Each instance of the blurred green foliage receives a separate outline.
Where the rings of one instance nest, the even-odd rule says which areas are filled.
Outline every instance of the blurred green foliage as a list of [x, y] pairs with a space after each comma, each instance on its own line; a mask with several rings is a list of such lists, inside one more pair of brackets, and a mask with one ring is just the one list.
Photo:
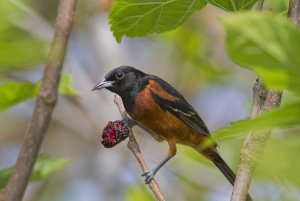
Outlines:
[[[46, 155], [41, 154], [38, 158], [34, 166], [30, 181], [37, 181], [42, 180], [48, 177], [55, 172], [59, 170], [68, 164], [69, 160], [67, 159], [63, 159], [47, 155]], [[13, 167], [9, 167], [11, 168], [7, 168], [0, 171], [0, 190], [4, 188], [8, 182], [11, 175], [13, 171]]]
[[[5, 80], [0, 82], [0, 111], [32, 98], [37, 95], [41, 85], [41, 82], [34, 83], [27, 81], [16, 81], [7, 78], [8, 72], [21, 71], [26, 72], [36, 66], [45, 63], [45, 61], [48, 45], [45, 41], [38, 39], [18, 26], [19, 22], [26, 18], [26, 9], [21, 9], [18, 1], [3, 0], [1, 2], [0, 11], [1, 15], [0, 20], [0, 69], [1, 77]], [[35, 164], [33, 172], [31, 177], [31, 181], [38, 181], [46, 178], [54, 172], [65, 166], [69, 162], [67, 160], [41, 154]], [[61, 94], [73, 96], [78, 96], [79, 94], [72, 86], [73, 81], [71, 75], [67, 74], [62, 74], [59, 87], [59, 93]], [[6, 168], [0, 172], [0, 189], [4, 188], [8, 181], [13, 170], [13, 166], [12, 168]]]
[[[300, 103], [299, 99], [300, 89], [299, 81], [300, 73], [300, 57], [298, 56], [300, 51], [300, 31], [282, 15], [275, 16], [262, 13], [249, 12], [227, 16], [222, 20], [226, 29], [226, 43], [229, 55], [235, 62], [256, 72], [263, 80], [269, 88], [280, 90], [286, 89], [294, 92], [294, 101], [286, 104], [281, 107], [265, 113], [251, 120], [243, 120], [235, 122], [228, 126], [218, 131], [214, 135], [214, 139], [220, 139], [236, 137], [240, 134], [246, 134], [250, 132], [264, 130], [270, 130], [276, 128], [286, 128], [295, 127], [300, 124]], [[210, 139], [208, 144], [212, 144], [212, 139]]]
[[[184, 82], [184, 92], [192, 89], [194, 90], [195, 83], [201, 86], [220, 79], [219, 78], [230, 75], [226, 70], [223, 64], [209, 57], [211, 49], [212, 48], [210, 42], [204, 32], [203, 32], [201, 24], [194, 19], [190, 19], [196, 21], [193, 23], [189, 22], [174, 30], [161, 35], [162, 37], [161, 43], [165, 43], [169, 48], [173, 62], [174, 72], [178, 72], [176, 80]], [[184, 81], [189, 79], [189, 82]]]
[[32, 83], [28, 81], [17, 82], [15, 81], [8, 81], [0, 86], [0, 110], [3, 110], [27, 99], [34, 97], [35, 94], [37, 94], [36, 87], [37, 89], [36, 84]]
[[183, 23], [193, 12], [202, 8], [206, 5], [206, 1], [202, 0], [157, 0], [153, 1], [135, 0], [117, 0], [113, 5], [111, 12], [110, 11], [109, 21], [111, 25], [111, 29], [118, 42], [122, 41], [121, 40], [122, 36], [127, 36], [131, 37], [142, 36], [152, 33], [159, 33], [170, 30], [174, 29]]
[[33, 38], [25, 32], [20, 29], [11, 27], [0, 31], [0, 72], [4, 72], [9, 71], [13, 69], [24, 70], [29, 67], [31, 67], [37, 64], [40, 64], [44, 62], [46, 57], [46, 44], [39, 40]]
[[289, 0], [273, 0], [271, 1], [265, 1], [264, 6], [266, 9], [267, 10], [272, 11], [274, 13], [278, 13], [283, 14], [284, 12], [286, 17], [287, 16], [287, 12], [289, 3]]
[[279, 15], [276, 16], [264, 13], [251, 12], [247, 13], [241, 13], [225, 17], [222, 21], [226, 29], [226, 43], [229, 56], [237, 63], [254, 71], [262, 78], [269, 88], [282, 90], [283, 89], [287, 89], [299, 93], [300, 89], [299, 81], [300, 73], [299, 67], [300, 65], [300, 59], [299, 55], [300, 49], [300, 32], [285, 16]]
[[130, 186], [125, 189], [125, 196], [127, 201], [153, 201], [155, 200], [151, 194], [149, 192], [145, 185], [138, 185], [134, 186]]
[[[0, 20], [0, 73], [21, 70], [25, 71], [33, 67], [38, 64], [44, 63], [46, 57], [47, 43], [32, 36], [27, 32], [23, 30], [16, 25], [27, 13], [19, 7], [18, 2], [6, 0], [1, 1], [0, 11], [1, 15]], [[28, 81], [18, 81], [10, 80], [5, 82], [2, 81], [0, 85], [0, 111], [26, 100], [32, 98], [37, 95], [40, 88], [40, 82], [36, 83], [32, 83]], [[72, 76], [66, 74], [62, 76], [59, 88], [59, 93], [67, 95], [75, 96], [79, 95], [77, 91], [72, 88]]]
[[213, 138], [208, 140], [204, 146], [207, 146], [214, 142], [214, 140], [219, 140], [224, 139], [241, 137], [240, 134], [247, 134], [250, 132], [269, 130], [279, 128], [287, 128], [296, 127], [300, 125], [300, 103], [299, 102], [282, 107], [280, 107], [268, 112], [266, 112], [259, 116], [254, 119], [236, 121], [214, 133]]
[[[20, 81], [22, 82], [10, 80], [0, 85], [0, 111], [8, 108], [14, 105], [34, 97], [37, 95], [40, 88], [41, 83], [40, 82], [36, 83], [34, 83], [27, 81]], [[78, 96], [79, 94], [76, 90], [72, 88], [72, 83], [73, 81], [71, 75], [67, 74], [63, 74], [60, 81], [59, 89], [59, 93], [62, 94], [72, 96]]]
[[300, 186], [300, 181], [299, 172], [300, 162], [298, 159], [299, 154], [296, 150], [300, 149], [299, 133], [300, 134], [299, 130], [294, 130], [291, 134], [285, 135], [284, 144], [281, 137], [274, 137], [269, 140], [267, 144], [266, 149], [263, 160], [259, 166], [256, 174], [260, 180], [266, 179], [270, 179], [274, 181], [280, 185], [295, 185]]
[[43, 41], [36, 38], [16, 26], [16, 22], [23, 19], [22, 18], [24, 15], [24, 11], [21, 11], [12, 1], [6, 0], [1, 1], [0, 11], [1, 15], [0, 20], [0, 73], [15, 70], [25, 70], [25, 69], [44, 62], [46, 57], [47, 48], [47, 44]]
[[[281, 107], [265, 113], [251, 120], [249, 119], [237, 121], [218, 131], [214, 135], [214, 139], [236, 138], [242, 134], [247, 134], [254, 131], [269, 130], [277, 128], [294, 128], [300, 126], [300, 103], [299, 99], [300, 89], [299, 79], [300, 73], [300, 57], [298, 56], [300, 51], [300, 31], [285, 17], [281, 15], [274, 16], [269, 13], [245, 12], [224, 17], [222, 20], [226, 30], [226, 42], [228, 53], [232, 60], [244, 67], [254, 71], [259, 75], [270, 89], [283, 90], [288, 90], [293, 92], [293, 101], [286, 101]], [[210, 139], [206, 145], [210, 144], [214, 141]], [[290, 98], [290, 96], [284, 99]]]

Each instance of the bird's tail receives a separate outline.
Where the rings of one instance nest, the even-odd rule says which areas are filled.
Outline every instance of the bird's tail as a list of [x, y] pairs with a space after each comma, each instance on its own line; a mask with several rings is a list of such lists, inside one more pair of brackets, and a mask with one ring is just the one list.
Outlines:
[[[234, 172], [232, 170], [226, 163], [219, 154], [215, 148], [209, 148], [205, 149], [196, 149], [197, 151], [213, 162], [216, 166], [222, 173], [227, 179], [231, 184], [233, 187], [235, 180], [236, 176]], [[250, 195], [248, 193], [246, 201], [252, 201], [252, 199]]]

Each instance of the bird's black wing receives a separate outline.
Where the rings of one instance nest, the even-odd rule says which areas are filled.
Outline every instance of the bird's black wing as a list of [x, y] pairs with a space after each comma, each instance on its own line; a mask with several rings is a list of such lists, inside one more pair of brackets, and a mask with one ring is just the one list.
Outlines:
[[176, 97], [176, 100], [168, 100], [163, 97], [160, 96], [154, 92], [151, 92], [152, 96], [155, 101], [162, 109], [171, 113], [193, 128], [199, 133], [208, 136], [210, 135], [209, 131], [203, 120], [202, 120], [198, 114], [194, 109], [184, 98], [180, 93], [169, 84], [163, 80], [159, 78], [155, 77], [155, 81], [159, 83], [162, 88], [167, 92], [173, 96]]

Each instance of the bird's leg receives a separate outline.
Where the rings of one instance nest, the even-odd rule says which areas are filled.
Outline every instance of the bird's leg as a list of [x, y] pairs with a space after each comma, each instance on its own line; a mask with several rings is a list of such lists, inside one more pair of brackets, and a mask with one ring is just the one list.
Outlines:
[[128, 117], [125, 117], [122, 121], [124, 122], [126, 127], [132, 128], [134, 126], [138, 124], [132, 119]]
[[145, 183], [148, 184], [149, 184], [154, 177], [154, 176], [163, 165], [173, 157], [176, 155], [176, 142], [174, 138], [172, 138], [168, 140], [169, 147], [169, 151], [168, 155], [158, 166], [151, 170], [143, 173], [141, 176], [145, 176]]

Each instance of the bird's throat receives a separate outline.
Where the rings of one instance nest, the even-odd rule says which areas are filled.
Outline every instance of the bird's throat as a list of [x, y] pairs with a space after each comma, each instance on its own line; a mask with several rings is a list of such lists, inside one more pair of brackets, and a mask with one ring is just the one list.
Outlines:
[[119, 94], [122, 99], [126, 112], [130, 114], [133, 110], [134, 105], [136, 97], [137, 96], [133, 96], [129, 93], [125, 93], [123, 94]]

